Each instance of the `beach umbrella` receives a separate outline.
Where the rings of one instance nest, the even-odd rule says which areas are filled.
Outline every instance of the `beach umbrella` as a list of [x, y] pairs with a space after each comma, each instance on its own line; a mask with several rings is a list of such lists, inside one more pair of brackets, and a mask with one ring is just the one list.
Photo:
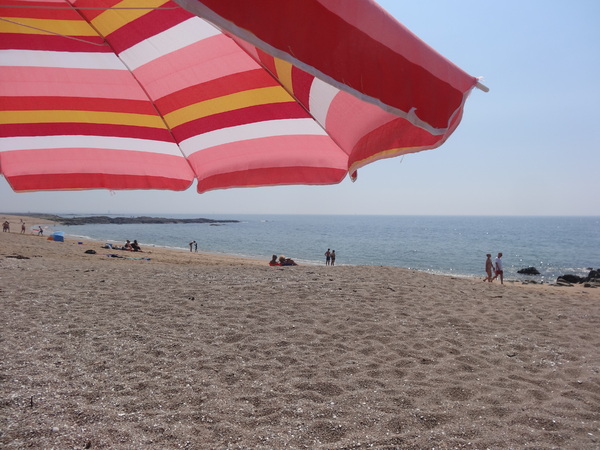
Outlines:
[[459, 125], [468, 93], [479, 84], [477, 78], [469, 75], [426, 45], [372, 0], [248, 0], [7, 0], [0, 7], [0, 170], [14, 191], [94, 189], [156, 189], [185, 190], [197, 179], [198, 192], [224, 188], [292, 184], [337, 184], [348, 174], [355, 178], [357, 169], [374, 161], [440, 146]]

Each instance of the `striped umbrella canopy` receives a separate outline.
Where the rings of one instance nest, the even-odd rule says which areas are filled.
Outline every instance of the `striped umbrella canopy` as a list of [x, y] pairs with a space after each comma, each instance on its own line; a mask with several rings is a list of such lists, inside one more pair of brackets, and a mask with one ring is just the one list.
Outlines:
[[97, 189], [153, 189], [186, 190], [196, 179], [199, 192], [225, 188], [293, 184], [332, 184], [356, 175], [356, 169], [377, 160], [438, 147], [451, 135], [460, 122], [467, 95], [479, 82], [426, 45], [372, 0], [252, 0], [2, 0], [0, 10], [0, 171], [14, 191]]

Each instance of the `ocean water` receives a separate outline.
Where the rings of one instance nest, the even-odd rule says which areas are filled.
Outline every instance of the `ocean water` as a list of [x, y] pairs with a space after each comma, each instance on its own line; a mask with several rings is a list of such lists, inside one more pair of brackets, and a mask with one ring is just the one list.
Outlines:
[[[506, 279], [534, 279], [538, 281], [554, 282], [558, 276], [565, 274], [586, 275], [590, 268], [600, 268], [600, 217], [513, 217], [439, 216], [376, 216], [270, 215], [177, 215], [172, 217], [185, 218], [198, 217], [240, 221], [221, 225], [199, 224], [110, 225], [61, 226], [55, 228], [75, 237], [84, 237], [121, 244], [127, 239], [137, 239], [144, 249], [154, 246], [169, 247], [189, 251], [188, 243], [193, 240], [198, 241], [198, 251], [261, 258], [267, 262], [273, 254], [291, 257], [301, 264], [324, 264], [324, 252], [329, 248], [337, 250], [336, 265], [378, 265], [403, 267], [433, 273], [472, 277], [484, 277], [485, 254], [502, 252]], [[534, 266], [541, 272], [540, 276], [531, 277], [517, 274], [518, 269]]]

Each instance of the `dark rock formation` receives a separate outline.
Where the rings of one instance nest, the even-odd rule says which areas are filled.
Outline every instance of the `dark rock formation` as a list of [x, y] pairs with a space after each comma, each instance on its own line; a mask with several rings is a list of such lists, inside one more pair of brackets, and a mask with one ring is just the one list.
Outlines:
[[99, 216], [77, 217], [67, 218], [59, 216], [47, 215], [39, 215], [38, 217], [57, 222], [63, 225], [76, 225], [99, 224], [167, 224], [190, 223], [204, 223], [211, 224], [238, 223], [238, 220], [218, 220], [202, 218], [184, 219], [153, 217], [142, 216], [138, 217], [119, 217]]
[[600, 269], [591, 269], [587, 277], [582, 281], [586, 282], [591, 282], [600, 283]]
[[540, 275], [540, 272], [534, 267], [527, 267], [529, 268], [525, 268], [518, 270], [519, 275], [520, 274], [531, 275]]
[[557, 282], [568, 283], [572, 284], [577, 283], [581, 283], [584, 279], [585, 278], [579, 276], [570, 274], [566, 274], [559, 277], [558, 276]]
[[600, 284], [600, 269], [591, 269], [587, 277], [582, 277], [574, 275], [568, 274], [558, 277], [557, 283], [572, 283], [570, 284], [579, 283], [586, 283], [590, 285]]

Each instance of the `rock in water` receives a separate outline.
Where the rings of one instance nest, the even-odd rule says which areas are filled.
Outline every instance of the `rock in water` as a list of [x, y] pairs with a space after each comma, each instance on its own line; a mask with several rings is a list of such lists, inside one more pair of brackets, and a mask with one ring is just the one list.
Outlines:
[[529, 268], [525, 268], [518, 270], [519, 275], [520, 274], [531, 275], [540, 275], [540, 272], [534, 267], [527, 267]]

